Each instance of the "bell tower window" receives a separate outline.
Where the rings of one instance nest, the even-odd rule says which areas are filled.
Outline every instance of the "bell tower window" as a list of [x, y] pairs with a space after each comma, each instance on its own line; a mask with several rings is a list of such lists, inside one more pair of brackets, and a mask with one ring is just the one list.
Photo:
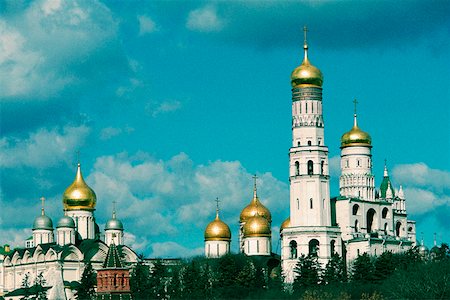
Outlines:
[[295, 163], [295, 175], [298, 176], [300, 174], [299, 163], [297, 160]]
[[313, 161], [311, 160], [309, 160], [307, 164], [308, 171], [308, 175], [313, 175]]

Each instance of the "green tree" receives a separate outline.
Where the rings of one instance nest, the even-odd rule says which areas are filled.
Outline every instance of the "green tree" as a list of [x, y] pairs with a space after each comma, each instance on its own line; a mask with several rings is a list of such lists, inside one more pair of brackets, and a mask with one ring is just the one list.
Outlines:
[[335, 284], [339, 283], [346, 282], [347, 279], [345, 262], [343, 258], [338, 253], [334, 253], [331, 258], [326, 265], [322, 279], [322, 283], [327, 284]]
[[371, 258], [367, 253], [358, 256], [353, 263], [352, 272], [352, 281], [355, 282], [364, 283], [368, 283], [372, 281], [373, 280], [374, 268]]
[[92, 299], [94, 299], [95, 293], [95, 288], [97, 281], [96, 276], [96, 272], [94, 271], [90, 262], [86, 262], [84, 270], [81, 279], [80, 284], [76, 291], [76, 295], [77, 299], [87, 300]]
[[165, 291], [166, 285], [165, 268], [161, 261], [160, 260], [156, 260], [152, 268], [149, 276], [148, 285], [150, 288], [150, 292], [148, 296], [153, 299], [161, 299], [166, 297], [166, 293]]
[[29, 273], [25, 273], [25, 274], [22, 280], [22, 284], [21, 286], [24, 290], [24, 296], [21, 298], [20, 299], [22, 300], [26, 300], [30, 299], [30, 278]]
[[148, 299], [151, 292], [149, 281], [150, 271], [148, 266], [143, 264], [142, 259], [143, 255], [140, 255], [138, 263], [134, 267], [131, 273], [130, 278], [130, 286], [131, 292], [133, 299]]
[[177, 268], [173, 271], [172, 275], [169, 280], [167, 286], [167, 295], [169, 299], [179, 299], [181, 296], [181, 290], [182, 290], [181, 286], [180, 273], [181, 271]]
[[318, 261], [317, 256], [310, 255], [306, 256], [303, 253], [301, 257], [300, 257], [294, 270], [296, 277], [294, 281], [294, 290], [300, 291], [302, 288], [306, 288], [319, 285], [319, 279], [320, 279], [319, 275], [321, 271], [321, 267]]
[[397, 265], [395, 256], [390, 251], [386, 251], [376, 258], [374, 268], [374, 274], [373, 279], [377, 281], [382, 281], [389, 277], [394, 271]]
[[41, 271], [35, 279], [33, 287], [33, 291], [32, 295], [34, 296], [33, 299], [40, 300], [47, 300], [47, 292], [48, 288], [45, 287], [46, 281]]
[[217, 280], [215, 281], [214, 288], [217, 293], [219, 298], [228, 299], [235, 299], [244, 297], [243, 292], [245, 289], [236, 281], [239, 275], [240, 269], [238, 266], [242, 262], [240, 261], [241, 255], [236, 255], [228, 254], [217, 259], [217, 267], [216, 272], [217, 276]]

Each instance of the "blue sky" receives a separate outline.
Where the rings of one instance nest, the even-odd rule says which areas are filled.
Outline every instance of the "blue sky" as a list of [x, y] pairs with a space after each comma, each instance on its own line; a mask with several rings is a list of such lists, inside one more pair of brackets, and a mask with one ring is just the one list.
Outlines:
[[324, 73], [324, 111], [326, 142], [329, 148], [332, 196], [338, 196], [339, 138], [352, 127], [353, 99], [358, 98], [359, 126], [372, 135], [374, 171], [377, 187], [381, 182], [385, 158], [396, 189], [402, 184], [406, 194], [409, 217], [417, 221], [418, 239], [424, 231], [425, 242], [431, 246], [434, 231], [440, 241], [449, 242], [450, 212], [450, 55], [450, 1], [94, 1], [0, 1], [0, 82], [1, 124], [0, 155], [1, 179], [0, 244], [22, 245], [22, 240], [31, 235], [32, 219], [40, 213], [40, 196], [47, 197], [46, 210], [55, 223], [62, 215], [62, 193], [74, 178], [78, 149], [85, 179], [98, 195], [96, 220], [102, 227], [111, 214], [112, 201], [117, 200], [118, 217], [124, 222], [127, 242], [138, 252], [161, 257], [187, 256], [202, 253], [204, 228], [214, 217], [214, 198], [221, 198], [222, 217], [230, 226], [233, 234], [232, 248], [237, 252], [237, 226], [239, 213], [250, 201], [252, 194], [252, 173], [259, 176], [259, 194], [262, 201], [272, 211], [274, 251], [277, 247], [279, 225], [288, 215], [288, 151], [291, 139], [290, 73], [302, 60], [303, 25], [309, 26], [310, 61]]

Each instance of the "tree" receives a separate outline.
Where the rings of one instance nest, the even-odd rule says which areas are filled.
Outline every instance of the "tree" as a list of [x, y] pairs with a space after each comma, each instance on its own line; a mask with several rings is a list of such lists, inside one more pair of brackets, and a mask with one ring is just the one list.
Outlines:
[[34, 282], [33, 291], [32, 295], [34, 295], [33, 299], [40, 300], [47, 300], [47, 292], [48, 288], [43, 286], [46, 284], [46, 281], [42, 273], [41, 271], [36, 278]]
[[90, 299], [94, 299], [95, 293], [95, 287], [97, 282], [96, 276], [96, 272], [94, 271], [90, 262], [87, 262], [85, 265], [84, 271], [83, 271], [79, 287], [77, 288], [76, 295], [77, 299], [81, 299], [85, 300]]
[[363, 253], [363, 254], [358, 256], [355, 260], [353, 264], [352, 273], [352, 281], [356, 282], [365, 283], [371, 282], [373, 280], [374, 266], [371, 260], [371, 259], [367, 253]]
[[177, 269], [175, 270], [174, 270], [173, 274], [169, 280], [167, 287], [167, 294], [169, 299], [177, 299], [181, 298], [181, 285], [180, 274], [181, 270]]
[[379, 256], [378, 256], [375, 262], [374, 269], [374, 277], [373, 279], [377, 281], [382, 281], [389, 277], [394, 271], [397, 265], [395, 262], [395, 258], [391, 251], [387, 251], [383, 253]]
[[156, 260], [151, 270], [148, 282], [148, 286], [150, 287], [150, 292], [148, 296], [153, 299], [160, 299], [165, 298], [166, 279], [165, 278], [165, 269], [163, 265], [160, 260]]
[[130, 276], [130, 286], [131, 292], [133, 299], [149, 299], [150, 292], [151, 294], [149, 281], [150, 271], [148, 266], [143, 264], [142, 260], [140, 259], [133, 269]]
[[21, 298], [19, 299], [23, 300], [28, 300], [30, 295], [30, 290], [29, 292], [30, 286], [30, 278], [29, 273], [25, 273], [25, 274], [22, 280], [22, 285], [20, 286], [24, 289], [24, 293], [25, 295]]
[[328, 262], [325, 268], [322, 280], [322, 283], [327, 284], [335, 284], [339, 283], [346, 282], [347, 278], [346, 273], [346, 269], [345, 262], [342, 256], [341, 258], [338, 253], [334, 253], [331, 258]]
[[306, 256], [303, 254], [299, 259], [294, 271], [297, 275], [294, 281], [294, 289], [300, 290], [302, 287], [306, 288], [319, 285], [319, 278], [320, 280], [319, 274], [321, 270], [321, 267], [318, 261], [317, 256], [310, 255]]

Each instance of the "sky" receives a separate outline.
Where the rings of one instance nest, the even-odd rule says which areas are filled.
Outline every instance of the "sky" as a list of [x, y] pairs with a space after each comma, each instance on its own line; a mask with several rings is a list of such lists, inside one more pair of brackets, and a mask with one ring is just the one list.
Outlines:
[[20, 247], [31, 234], [33, 219], [40, 214], [40, 197], [46, 197], [45, 210], [55, 224], [63, 215], [62, 194], [75, 178], [78, 150], [84, 178], [97, 194], [96, 219], [101, 228], [111, 216], [113, 200], [117, 201], [117, 215], [125, 225], [125, 243], [148, 257], [187, 257], [203, 253], [205, 227], [215, 216], [215, 198], [220, 198], [221, 218], [232, 228], [232, 251], [238, 252], [238, 214], [252, 199], [253, 173], [258, 175], [258, 196], [272, 212], [273, 251], [279, 253], [278, 234], [280, 225], [289, 213], [288, 153], [291, 142], [291, 97], [290, 72], [302, 62], [303, 26], [308, 25], [309, 60], [324, 74], [323, 99], [325, 127], [325, 143], [329, 148], [331, 196], [338, 196], [340, 138], [353, 124], [353, 99], [358, 99], [358, 124], [372, 136], [375, 183], [381, 185], [385, 158], [394, 188], [403, 186], [409, 218], [417, 221], [417, 237], [432, 247], [434, 232], [438, 243], [450, 241], [450, 17], [450, 2], [445, 0], [353, 1], [64, 1], [57, 0], [17, 1], [0, 0], [0, 243]]

